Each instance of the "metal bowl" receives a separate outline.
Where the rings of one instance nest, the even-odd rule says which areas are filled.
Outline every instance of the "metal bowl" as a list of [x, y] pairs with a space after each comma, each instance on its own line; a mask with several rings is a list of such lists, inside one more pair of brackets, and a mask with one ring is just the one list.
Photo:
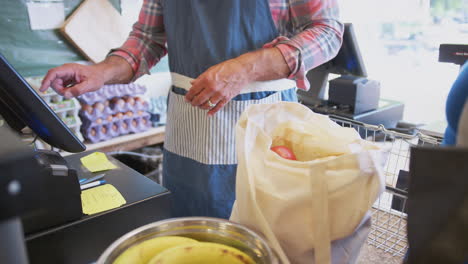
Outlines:
[[279, 261], [273, 249], [269, 247], [265, 240], [253, 231], [241, 225], [222, 219], [203, 217], [189, 217], [185, 218], [176, 218], [155, 222], [136, 229], [126, 234], [110, 245], [98, 259], [97, 264], [112, 264], [117, 257], [127, 249], [144, 241], [155, 237], [166, 236], [180, 236], [192, 238], [199, 241], [220, 243], [237, 248], [252, 257], [257, 264], [279, 264]]

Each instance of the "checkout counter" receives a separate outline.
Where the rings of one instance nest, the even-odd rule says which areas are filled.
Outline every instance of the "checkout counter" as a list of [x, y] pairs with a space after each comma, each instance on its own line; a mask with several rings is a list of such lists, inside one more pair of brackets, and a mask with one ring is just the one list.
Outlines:
[[[86, 264], [95, 262], [108, 246], [117, 239], [128, 232], [143, 225], [170, 217], [170, 194], [168, 190], [115, 159], [109, 157], [110, 161], [119, 168], [111, 170], [105, 172], [105, 180], [119, 191], [126, 200], [126, 204], [118, 208], [93, 215], [83, 215], [80, 219], [26, 235], [25, 237], [29, 260], [31, 264], [38, 263]], [[89, 178], [93, 176], [91, 172], [85, 170], [79, 159], [89, 154], [85, 152], [65, 157], [69, 166], [75, 169], [78, 173], [78, 178]]]
[[[170, 194], [168, 190], [115, 159], [108, 156], [109, 161], [118, 168], [101, 172], [93, 173], [83, 167], [80, 158], [91, 153], [85, 152], [65, 157], [68, 174], [59, 174], [60, 170], [51, 173], [43, 168], [61, 167], [54, 162], [42, 167], [37, 163], [39, 152], [35, 152], [21, 143], [4, 127], [0, 126], [0, 135], [2, 135], [2, 146], [0, 150], [0, 227], [0, 263], [17, 263], [84, 264], [93, 263], [117, 239], [130, 231], [147, 224], [164, 219], [170, 218]], [[82, 210], [78, 179], [90, 178], [103, 173], [106, 183], [113, 186], [125, 200], [125, 204], [112, 209], [89, 215], [82, 214]], [[59, 159], [64, 160], [57, 154]]]

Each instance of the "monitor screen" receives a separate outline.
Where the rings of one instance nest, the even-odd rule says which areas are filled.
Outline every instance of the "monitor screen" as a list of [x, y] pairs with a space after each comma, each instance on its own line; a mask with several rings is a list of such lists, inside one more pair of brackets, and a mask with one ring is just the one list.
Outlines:
[[78, 139], [39, 95], [17, 72], [0, 53], [0, 114], [10, 127], [17, 131], [21, 130], [27, 126], [34, 131], [35, 134], [52, 146], [70, 152], [80, 152], [86, 149], [85, 145]]
[[311, 70], [307, 74], [307, 78], [310, 83], [310, 87], [309, 91], [298, 90], [298, 97], [301, 102], [308, 105], [320, 104], [320, 101], [325, 99], [326, 89], [328, 82], [329, 73], [335, 74], [356, 76], [363, 77], [367, 77], [366, 69], [363, 61], [361, 55], [352, 23], [345, 23], [342, 45], [336, 56], [329, 61]]

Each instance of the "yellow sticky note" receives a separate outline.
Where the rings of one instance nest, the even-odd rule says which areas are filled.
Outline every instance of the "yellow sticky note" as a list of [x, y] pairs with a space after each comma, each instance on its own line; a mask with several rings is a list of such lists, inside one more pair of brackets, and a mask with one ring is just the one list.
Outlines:
[[92, 172], [95, 172], [108, 170], [117, 168], [114, 164], [109, 161], [104, 153], [99, 152], [95, 152], [91, 154], [81, 158], [80, 160], [85, 167]]
[[117, 208], [126, 203], [126, 201], [120, 193], [114, 186], [109, 184], [104, 185], [92, 188], [82, 191], [81, 196], [83, 212], [85, 214], [91, 215], [112, 209]]

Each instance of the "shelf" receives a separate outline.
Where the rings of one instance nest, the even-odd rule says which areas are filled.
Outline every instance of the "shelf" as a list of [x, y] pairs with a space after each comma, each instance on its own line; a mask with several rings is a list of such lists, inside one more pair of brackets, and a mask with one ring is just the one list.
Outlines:
[[[129, 151], [151, 145], [160, 144], [164, 142], [165, 129], [164, 125], [159, 127], [152, 128], [147, 131], [135, 134], [130, 134], [113, 138], [109, 140], [92, 144], [88, 143], [86, 145], [88, 151], [92, 150], [104, 152], [119, 151]], [[73, 153], [62, 153], [64, 157]]]

